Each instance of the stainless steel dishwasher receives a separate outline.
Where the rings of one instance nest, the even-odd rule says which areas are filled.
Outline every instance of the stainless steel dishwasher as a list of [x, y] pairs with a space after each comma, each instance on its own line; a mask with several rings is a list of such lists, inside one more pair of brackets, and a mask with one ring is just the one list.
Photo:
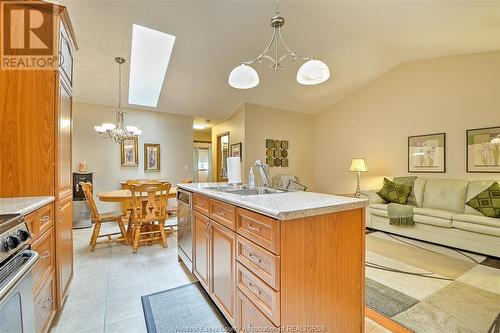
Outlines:
[[192, 193], [178, 188], [177, 193], [177, 197], [178, 211], [177, 216], [178, 222], [178, 230], [177, 234], [178, 240], [178, 258], [183, 261], [189, 270], [192, 271], [193, 245], [193, 237], [192, 235], [194, 218], [193, 220]]

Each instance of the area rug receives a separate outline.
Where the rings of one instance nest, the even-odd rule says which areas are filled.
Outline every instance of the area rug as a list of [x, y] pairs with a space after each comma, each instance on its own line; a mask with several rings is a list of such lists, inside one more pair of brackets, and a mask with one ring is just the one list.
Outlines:
[[207, 294], [198, 282], [141, 297], [145, 318], [148, 333], [203, 332], [233, 332], [230, 325], [212, 302]]
[[366, 234], [366, 305], [381, 313], [417, 333], [498, 333], [500, 328], [500, 260], [476, 254], [376, 231]]

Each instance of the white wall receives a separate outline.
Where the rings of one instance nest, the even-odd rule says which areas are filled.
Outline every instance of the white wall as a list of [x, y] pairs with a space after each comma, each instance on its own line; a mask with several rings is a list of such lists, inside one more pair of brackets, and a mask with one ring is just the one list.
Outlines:
[[314, 154], [316, 190], [328, 193], [351, 193], [355, 187], [355, 174], [347, 172], [352, 157], [365, 157], [370, 171], [362, 176], [362, 188], [380, 188], [384, 176], [407, 175], [407, 136], [446, 132], [447, 150], [447, 174], [419, 174], [423, 177], [437, 177], [475, 179], [500, 179], [500, 174], [476, 174], [466, 173], [465, 158], [466, 154], [465, 135], [467, 129], [500, 126], [500, 51], [456, 56], [405, 63], [393, 69], [315, 117]]
[[[245, 104], [245, 143], [244, 158], [245, 164], [244, 173], [244, 179], [246, 180], [250, 167], [253, 166], [257, 159], [266, 162], [266, 139], [289, 140], [289, 167], [271, 167], [270, 172], [271, 176], [279, 174], [291, 174], [299, 177], [302, 183], [306, 185], [310, 191], [314, 189], [313, 126], [313, 116], [285, 110], [253, 104]], [[254, 168], [255, 177], [257, 185], [262, 185], [261, 177]]]
[[[73, 103], [73, 170], [77, 172], [79, 161], [86, 160], [90, 171], [95, 172], [95, 188], [94, 193], [120, 188], [120, 181], [129, 179], [152, 178], [167, 180], [174, 184], [185, 178], [192, 178], [193, 167], [193, 132], [192, 127], [193, 121], [192, 117], [176, 115], [159, 112], [132, 110], [126, 110], [125, 124], [138, 126], [143, 132], [139, 139], [139, 167], [122, 167], [120, 159], [120, 145], [115, 143], [108, 139], [101, 138], [94, 130], [94, 125], [100, 124], [104, 122], [114, 122], [113, 107], [81, 103]], [[157, 143], [161, 145], [161, 172], [144, 172], [144, 143]], [[104, 209], [115, 208], [97, 202]]]

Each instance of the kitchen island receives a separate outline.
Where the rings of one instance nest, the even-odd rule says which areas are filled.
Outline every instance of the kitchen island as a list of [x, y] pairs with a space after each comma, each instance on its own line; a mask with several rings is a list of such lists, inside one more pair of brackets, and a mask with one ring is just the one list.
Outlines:
[[291, 331], [296, 332], [364, 332], [364, 264], [365, 208], [368, 204], [367, 200], [307, 192], [286, 192], [251, 195], [239, 195], [250, 191], [231, 192], [223, 190], [224, 185], [209, 183], [205, 184], [179, 184], [178, 187], [192, 193], [193, 221], [193, 273], [232, 326], [239, 332]]

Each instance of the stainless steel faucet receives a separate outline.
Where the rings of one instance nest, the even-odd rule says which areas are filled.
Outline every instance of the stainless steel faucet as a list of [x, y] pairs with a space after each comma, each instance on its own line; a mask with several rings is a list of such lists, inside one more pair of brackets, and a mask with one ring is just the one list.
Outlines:
[[258, 169], [263, 181], [264, 185], [264, 187], [268, 188], [270, 187], [269, 180], [269, 175], [268, 170], [269, 172], [269, 166], [261, 161], [262, 160], [256, 160], [255, 165], [256, 168]]

